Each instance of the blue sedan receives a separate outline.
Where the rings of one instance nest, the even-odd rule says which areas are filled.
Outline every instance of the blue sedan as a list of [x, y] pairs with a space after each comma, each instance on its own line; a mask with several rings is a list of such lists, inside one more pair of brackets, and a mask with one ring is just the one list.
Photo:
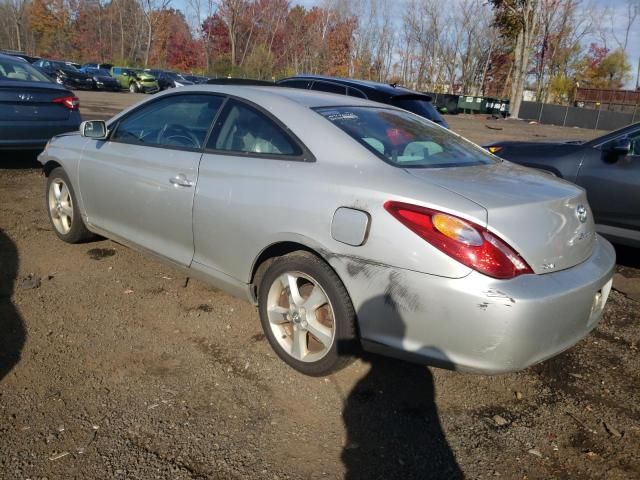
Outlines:
[[41, 150], [50, 138], [61, 133], [78, 130], [81, 121], [78, 98], [70, 91], [52, 81], [25, 61], [19, 58], [0, 54], [0, 149], [11, 150], [21, 149], [34, 150]]

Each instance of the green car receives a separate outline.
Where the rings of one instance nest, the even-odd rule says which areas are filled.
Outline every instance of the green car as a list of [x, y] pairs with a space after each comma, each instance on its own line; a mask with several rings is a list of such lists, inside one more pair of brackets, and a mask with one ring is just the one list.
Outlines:
[[139, 69], [124, 67], [112, 67], [110, 72], [112, 77], [116, 79], [120, 86], [127, 89], [133, 93], [154, 93], [159, 91], [159, 86], [155, 77], [147, 72]]

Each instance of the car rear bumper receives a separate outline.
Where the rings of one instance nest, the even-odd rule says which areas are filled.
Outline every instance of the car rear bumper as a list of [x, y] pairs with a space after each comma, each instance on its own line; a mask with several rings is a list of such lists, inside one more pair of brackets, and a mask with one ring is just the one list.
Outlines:
[[615, 263], [615, 252], [608, 241], [598, 236], [593, 254], [583, 263], [565, 270], [542, 275], [522, 275], [510, 280], [496, 280], [474, 272], [463, 278], [451, 279], [383, 266], [349, 263], [350, 259], [342, 258], [332, 263], [345, 282], [356, 308], [363, 345], [366, 349], [407, 359], [476, 373], [495, 374], [520, 370], [549, 358], [571, 347], [590, 332], [599, 321], [610, 290]]
[[67, 120], [35, 121], [18, 121], [14, 122], [6, 121], [0, 121], [0, 149], [5, 150], [32, 149], [42, 149], [51, 137], [59, 134], [77, 130], [81, 122], [81, 118], [79, 112], [73, 111]]

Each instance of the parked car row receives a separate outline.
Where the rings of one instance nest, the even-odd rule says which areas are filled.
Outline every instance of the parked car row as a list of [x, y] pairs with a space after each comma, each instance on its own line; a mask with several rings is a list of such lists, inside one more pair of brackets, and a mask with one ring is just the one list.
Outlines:
[[156, 69], [145, 69], [115, 66], [105, 63], [87, 63], [83, 65], [74, 62], [32, 57], [18, 52], [0, 52], [1, 53], [23, 59], [47, 75], [57, 83], [73, 89], [105, 90], [112, 91], [128, 90], [135, 93], [154, 93], [161, 90], [200, 83], [206, 83], [207, 77], [180, 74], [172, 71]]

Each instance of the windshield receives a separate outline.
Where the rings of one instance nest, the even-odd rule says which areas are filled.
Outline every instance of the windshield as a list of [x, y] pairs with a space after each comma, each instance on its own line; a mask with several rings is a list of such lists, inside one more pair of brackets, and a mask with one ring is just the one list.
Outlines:
[[496, 159], [481, 148], [466, 140], [413, 114], [393, 109], [374, 107], [323, 107], [315, 110], [322, 115], [376, 155], [388, 163], [403, 168], [419, 168], [465, 166], [495, 163]]
[[46, 76], [24, 61], [4, 58], [0, 58], [0, 81], [5, 80], [13, 80], [39, 82], [51, 83], [51, 80]]

